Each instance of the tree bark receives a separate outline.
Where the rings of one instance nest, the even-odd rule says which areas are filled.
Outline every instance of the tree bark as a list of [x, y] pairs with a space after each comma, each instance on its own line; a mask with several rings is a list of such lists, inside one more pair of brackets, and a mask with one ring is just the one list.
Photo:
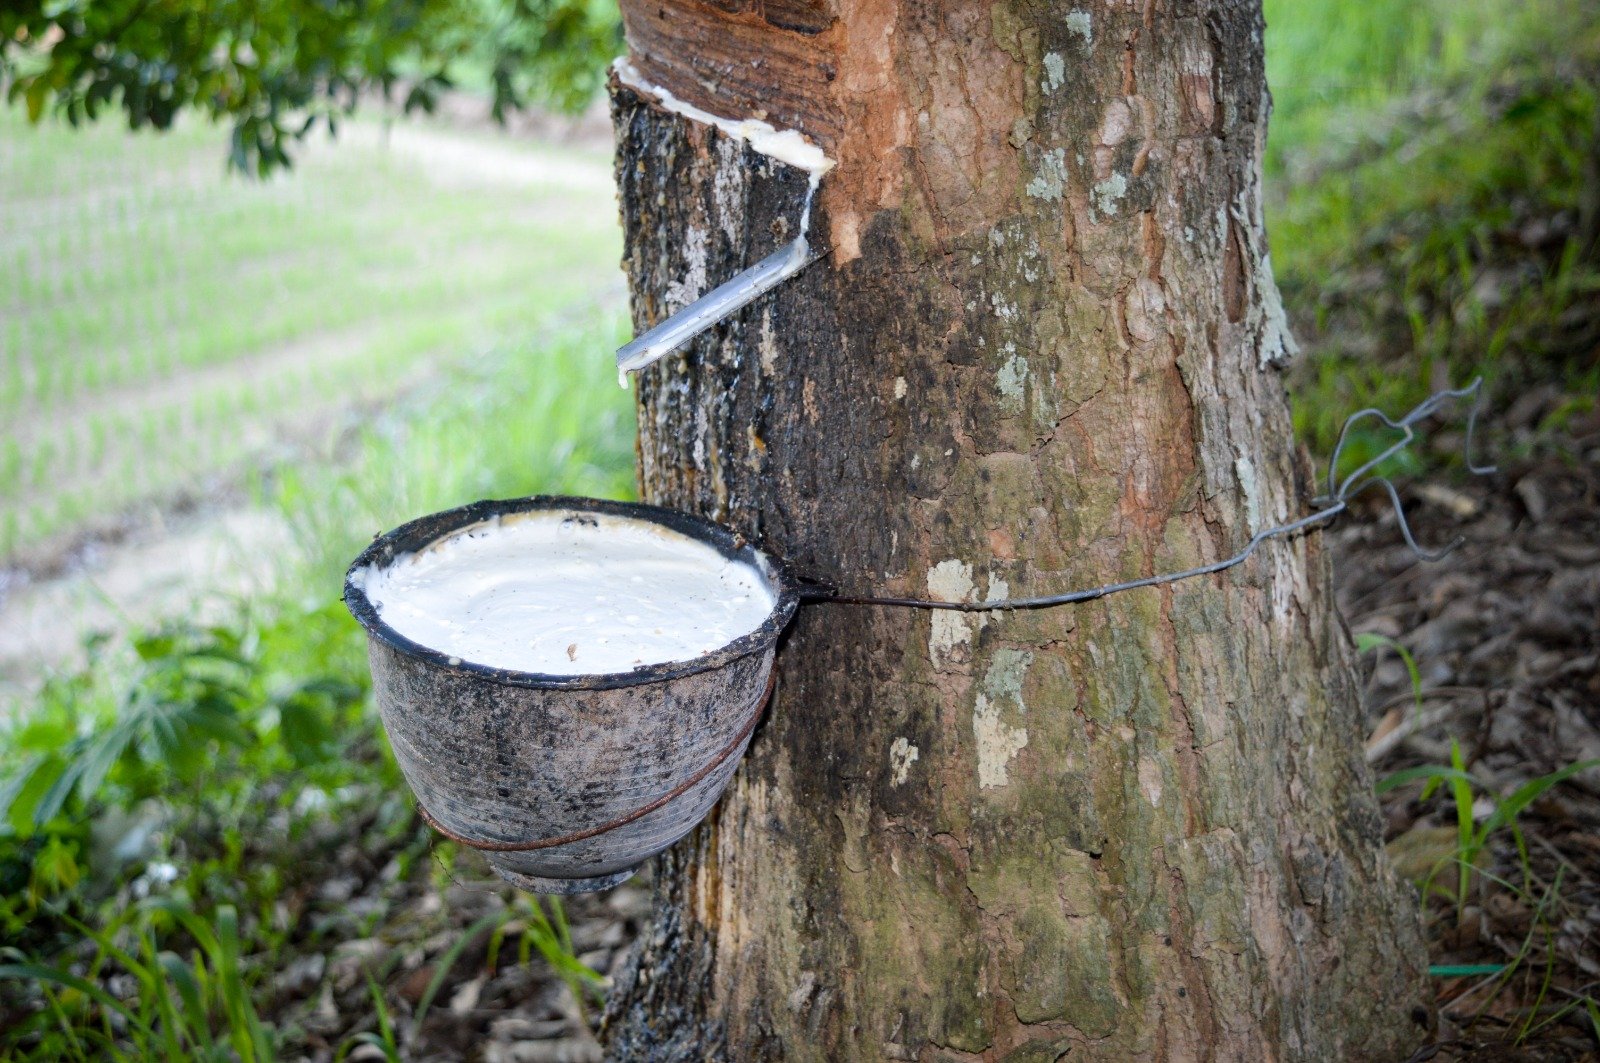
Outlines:
[[[833, 0], [622, 0], [632, 60], [645, 79], [708, 111], [803, 130], [839, 162], [821, 186], [817, 232], [830, 258], [639, 377], [641, 496], [720, 520], [841, 591], [975, 600], [1050, 593], [1204, 563], [1236, 552], [1258, 527], [1301, 513], [1314, 490], [1274, 367], [1289, 347], [1265, 250], [1258, 171], [1267, 110], [1258, 1], [1087, 0], [1071, 5]], [[781, 650], [778, 692], [740, 773], [712, 818], [658, 863], [654, 924], [608, 1008], [609, 1049], [619, 1059], [1399, 1059], [1420, 1041], [1430, 1020], [1415, 900], [1383, 860], [1379, 815], [1361, 753], [1350, 639], [1333, 608], [1320, 536], [1273, 543], [1229, 573], [1040, 612], [971, 615], [843, 605], [805, 606]], [[634, 327], [642, 329], [793, 236], [806, 176], [615, 81], [612, 90]]]

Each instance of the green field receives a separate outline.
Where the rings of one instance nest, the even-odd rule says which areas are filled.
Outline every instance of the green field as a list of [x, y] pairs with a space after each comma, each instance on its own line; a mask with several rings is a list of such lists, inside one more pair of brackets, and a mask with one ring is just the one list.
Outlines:
[[618, 223], [605, 150], [566, 150], [432, 128], [399, 127], [390, 136], [375, 123], [347, 126], [338, 142], [311, 145], [293, 173], [261, 183], [224, 172], [224, 130], [193, 121], [168, 136], [130, 135], [111, 121], [82, 131], [52, 123], [30, 128], [17, 108], [0, 111], [0, 372], [0, 563], [38, 561], [134, 512], [184, 499], [203, 501], [261, 469], [304, 460], [351, 423], [350, 413], [376, 407], [424, 384], [441, 389], [460, 372], [475, 372], [512, 346], [537, 349], [554, 320], [570, 330], [576, 305], [611, 319], [620, 300]]
[[[632, 489], [632, 400], [615, 382], [612, 352], [624, 337], [618, 227], [607, 156], [431, 128], [354, 126], [340, 142], [304, 152], [295, 171], [263, 185], [224, 175], [222, 133], [195, 124], [166, 137], [132, 136], [110, 124], [85, 131], [27, 127], [15, 111], [0, 110], [0, 270], [13, 282], [0, 293], [0, 565], [47, 561], [87, 535], [130, 522], [140, 551], [173, 551], [162, 524], [187, 499], [201, 504], [184, 522], [204, 535], [221, 514], [249, 514], [284, 530], [282, 556], [249, 558], [268, 573], [265, 593], [218, 595], [198, 570], [186, 581], [197, 604], [99, 623], [75, 602], [58, 610], [67, 640], [100, 626], [118, 629], [64, 667], [0, 658], [0, 1053], [5, 1059], [296, 1058], [315, 1042], [366, 1051], [398, 1005], [382, 991], [405, 954], [438, 962], [439, 1016], [470, 965], [453, 961], [472, 942], [505, 954], [504, 972], [564, 986], [574, 1004], [571, 1032], [586, 1038], [596, 976], [573, 952], [616, 918], [602, 907], [588, 914], [518, 900], [471, 855], [460, 856], [419, 829], [367, 704], [364, 638], [338, 600], [342, 568], [376, 530], [475, 498], [546, 492], [623, 497]], [[84, 1020], [83, 997], [57, 994], [32, 958], [73, 966], [90, 940], [111, 944], [118, 968], [146, 981], [153, 1010], [113, 1037]], [[319, 898], [339, 837], [362, 844], [388, 872], [358, 879], [360, 896]], [[328, 962], [331, 1016], [318, 1000], [285, 1001], [274, 979], [296, 956]], [[339, 955], [352, 941], [386, 944], [341, 981]], [[85, 566], [88, 597], [108, 598], [96, 583], [133, 542]], [[547, 1021], [525, 977], [516, 999], [496, 1005]], [[168, 948], [178, 923], [207, 939], [202, 954]], [[177, 870], [148, 897], [139, 875], [165, 861]], [[111, 811], [150, 810], [154, 832]], [[188, 994], [174, 1012], [168, 990], [181, 983]], [[421, 1007], [401, 1040], [421, 1037]], [[62, 934], [78, 918], [99, 930]]]

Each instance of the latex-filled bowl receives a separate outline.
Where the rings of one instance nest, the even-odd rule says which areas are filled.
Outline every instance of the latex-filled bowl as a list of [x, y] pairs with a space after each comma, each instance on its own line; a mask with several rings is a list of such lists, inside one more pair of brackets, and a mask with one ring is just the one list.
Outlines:
[[[477, 503], [414, 520], [372, 541], [346, 575], [345, 602], [369, 635], [369, 656], [377, 703], [397, 761], [426, 818], [451, 837], [483, 850], [498, 873], [522, 889], [573, 894], [622, 883], [646, 860], [686, 835], [712, 808], [737, 767], [770, 690], [776, 642], [798, 606], [797, 591], [780, 564], [725, 529], [686, 514], [651, 506], [580, 498], [538, 497]], [[478, 525], [540, 513], [641, 521], [690, 538], [757, 572], [774, 605], [757, 629], [698, 657], [605, 674], [551, 675], [475, 664], [413, 641], [385, 622], [366, 591], [368, 574]]]

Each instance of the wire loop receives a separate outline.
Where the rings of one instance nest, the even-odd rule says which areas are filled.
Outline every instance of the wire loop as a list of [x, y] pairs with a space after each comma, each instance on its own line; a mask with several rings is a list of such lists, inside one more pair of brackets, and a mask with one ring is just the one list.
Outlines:
[[[1428, 397], [1398, 420], [1370, 406], [1351, 414], [1344, 422], [1327, 467], [1328, 494], [1311, 501], [1319, 509], [1296, 520], [1262, 529], [1237, 553], [1225, 559], [1197, 567], [1048, 596], [974, 602], [841, 594], [825, 581], [809, 580], [800, 595], [803, 602], [891, 606], [976, 613], [1037, 609], [1089, 601], [1115, 593], [1166, 584], [1226, 570], [1247, 560], [1263, 542], [1329, 523], [1348, 510], [1351, 499], [1374, 486], [1386, 491], [1406, 545], [1423, 561], [1438, 561], [1462, 542], [1458, 537], [1439, 550], [1429, 551], [1416, 542], [1396, 488], [1389, 478], [1373, 474], [1375, 469], [1410, 445], [1417, 438], [1414, 426], [1452, 400], [1471, 398], [1462, 456], [1468, 470], [1476, 476], [1497, 472], [1496, 466], [1476, 464], [1473, 457], [1476, 423], [1483, 402], [1482, 376], [1463, 388], [1442, 390]], [[1341, 479], [1337, 475], [1352, 429], [1361, 419], [1376, 419], [1386, 427], [1401, 432], [1401, 437]]]

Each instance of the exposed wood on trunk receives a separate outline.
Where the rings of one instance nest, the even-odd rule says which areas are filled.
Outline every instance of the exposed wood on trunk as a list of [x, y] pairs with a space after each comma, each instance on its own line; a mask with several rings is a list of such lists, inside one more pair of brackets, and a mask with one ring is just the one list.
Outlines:
[[[642, 495], [727, 522], [808, 573], [853, 591], [982, 599], [1087, 586], [1218, 559], [1315, 493], [1292, 443], [1286, 403], [1271, 363], [1286, 349], [1260, 225], [1258, 161], [1266, 114], [1257, 3], [845, 4], [796, 31], [759, 6], [623, 2], [631, 49], [643, 74], [703, 109], [798, 126], [826, 145], [840, 164], [824, 183], [818, 225], [834, 256], [643, 375], [639, 385]], [[1376, 809], [1358, 743], [1349, 640], [1330, 604], [1326, 559], [1316, 536], [1274, 545], [1229, 574], [1047, 612], [983, 617], [839, 606], [805, 607], [780, 653], [779, 693], [740, 773], [712, 820], [660, 863], [655, 929], [611, 1006], [612, 1053], [624, 1059], [865, 1059], [1402, 1059], [1427, 1023], [1420, 938], [1411, 899], [1382, 862]], [[613, 87], [634, 323], [641, 329], [774, 248], [796, 223], [805, 176]]]

